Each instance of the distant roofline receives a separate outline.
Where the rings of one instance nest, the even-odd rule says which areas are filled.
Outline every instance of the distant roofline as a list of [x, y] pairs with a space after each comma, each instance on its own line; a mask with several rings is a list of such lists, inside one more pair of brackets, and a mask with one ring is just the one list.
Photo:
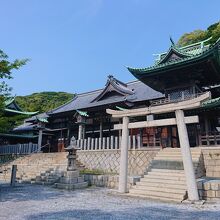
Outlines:
[[[46, 113], [50, 115], [52, 112], [58, 110], [64, 106], [70, 103], [79, 97], [83, 97], [84, 96], [93, 94], [99, 92], [101, 93], [105, 87], [103, 87], [103, 88], [90, 91], [77, 94], [76, 92], [75, 95], [71, 100], [70, 100], [62, 105], [57, 107], [57, 108], [52, 109], [46, 112]], [[140, 80], [135, 80], [125, 83], [127, 85], [131, 85], [139, 82], [142, 83]]]
[[[99, 91], [101, 91], [106, 87], [103, 87], [103, 88], [90, 91], [86, 92], [78, 93], [80, 94], [76, 93], [76, 96], [79, 96], [77, 97], [82, 96], [95, 93]], [[134, 81], [130, 81], [124, 84], [130, 85], [135, 83], [139, 82], [143, 83], [139, 80], [132, 80]]]

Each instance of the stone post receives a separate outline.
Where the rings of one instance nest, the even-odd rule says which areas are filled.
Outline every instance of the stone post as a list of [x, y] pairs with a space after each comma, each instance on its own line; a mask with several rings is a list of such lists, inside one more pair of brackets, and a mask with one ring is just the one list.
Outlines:
[[180, 144], [183, 161], [184, 170], [185, 174], [187, 187], [188, 195], [188, 199], [192, 201], [198, 201], [199, 199], [198, 191], [197, 186], [194, 169], [191, 153], [190, 148], [188, 134], [184, 118], [184, 114], [183, 110], [176, 110], [175, 112], [177, 125], [179, 137]]
[[42, 136], [43, 132], [41, 128], [39, 131], [38, 142], [38, 152], [42, 151], [41, 150], [42, 142]]
[[120, 165], [119, 182], [119, 191], [120, 193], [124, 193], [128, 192], [127, 187], [127, 182], [128, 164], [128, 146], [129, 130], [128, 128], [129, 118], [125, 116], [123, 117], [122, 128], [122, 132], [121, 149]]
[[16, 179], [17, 165], [12, 165], [11, 179], [11, 186], [15, 186], [16, 180]]

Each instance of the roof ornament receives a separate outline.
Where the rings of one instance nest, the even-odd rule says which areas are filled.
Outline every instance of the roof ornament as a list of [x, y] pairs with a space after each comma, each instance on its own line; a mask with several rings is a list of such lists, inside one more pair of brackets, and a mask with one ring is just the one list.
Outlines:
[[175, 46], [175, 42], [173, 40], [171, 36], [170, 35], [170, 40], [173, 46]]
[[110, 80], [114, 79], [114, 76], [112, 75], [108, 75], [108, 79]]

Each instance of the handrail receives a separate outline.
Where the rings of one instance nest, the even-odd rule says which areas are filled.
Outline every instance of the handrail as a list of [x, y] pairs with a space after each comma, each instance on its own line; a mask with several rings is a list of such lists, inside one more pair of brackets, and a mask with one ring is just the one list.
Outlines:
[[48, 145], [50, 144], [48, 143], [44, 145], [40, 147], [41, 148], [34, 151], [27, 155], [31, 155], [31, 154], [40, 152], [40, 150], [41, 150]]

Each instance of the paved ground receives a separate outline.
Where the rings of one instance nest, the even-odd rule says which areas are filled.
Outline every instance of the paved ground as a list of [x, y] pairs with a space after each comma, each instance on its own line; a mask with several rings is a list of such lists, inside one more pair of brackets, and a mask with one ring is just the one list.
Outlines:
[[36, 219], [45, 220], [51, 219], [56, 220], [65, 219], [101, 220], [99, 219], [109, 220], [130, 220], [137, 219], [137, 220], [148, 219], [212, 219], [210, 220], [220, 219], [220, 203], [216, 204], [197, 205], [175, 204], [167, 204], [143, 199], [133, 198], [116, 195], [110, 190], [102, 188], [89, 188], [85, 190], [69, 191], [63, 191], [44, 186], [32, 185], [19, 185], [14, 188], [12, 188], [5, 184], [0, 184], [0, 219], [12, 220], [32, 220]]

